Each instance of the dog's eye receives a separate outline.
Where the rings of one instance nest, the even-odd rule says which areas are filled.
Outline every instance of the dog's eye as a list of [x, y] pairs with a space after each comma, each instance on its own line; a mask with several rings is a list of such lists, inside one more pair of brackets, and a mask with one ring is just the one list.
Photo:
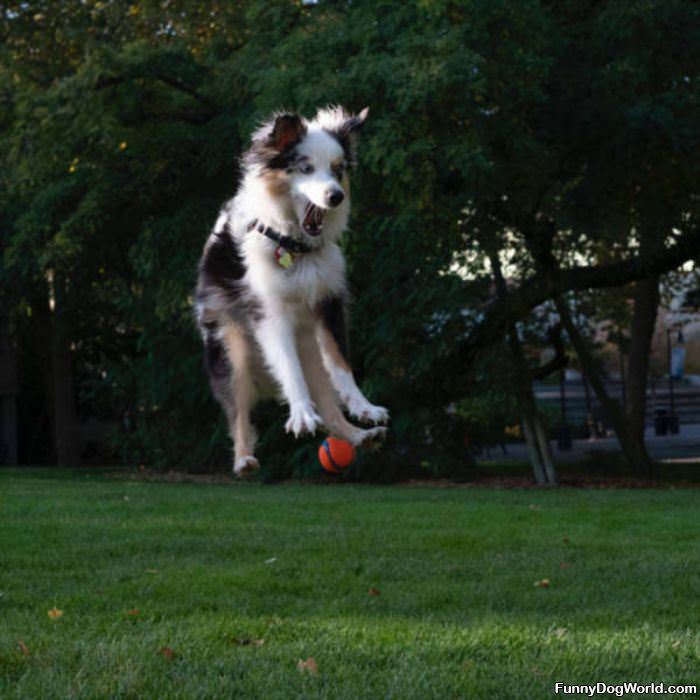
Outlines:
[[341, 180], [343, 175], [344, 169], [343, 165], [341, 164], [333, 166], [333, 173], [335, 177], [339, 180]]
[[314, 172], [314, 166], [307, 162], [302, 162], [298, 167], [299, 172], [306, 175], [311, 174]]

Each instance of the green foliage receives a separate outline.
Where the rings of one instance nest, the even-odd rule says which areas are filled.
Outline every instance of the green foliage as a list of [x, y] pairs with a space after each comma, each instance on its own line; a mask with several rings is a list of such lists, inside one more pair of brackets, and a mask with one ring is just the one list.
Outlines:
[[[220, 204], [236, 190], [237, 162], [253, 126], [270, 111], [285, 106], [310, 114], [327, 102], [372, 109], [360, 146], [360, 166], [353, 182], [354, 213], [345, 245], [355, 300], [352, 332], [354, 364], [364, 390], [393, 411], [392, 443], [363, 473], [376, 475], [418, 468], [427, 457], [441, 464], [463, 464], [462, 423], [445, 410], [482, 385], [455, 357], [473, 319], [461, 311], [478, 307], [489, 295], [484, 257], [492, 249], [510, 252], [514, 279], [533, 272], [533, 258], [523, 252], [523, 224], [537, 212], [558, 223], [551, 251], [565, 267], [575, 252], [601, 263], [626, 250], [637, 226], [656, 224], [655, 238], [665, 239], [670, 226], [692, 226], [697, 205], [697, 161], [683, 156], [697, 146], [698, 9], [692, 2], [493, 2], [488, 0], [385, 2], [210, 2], [144, 0], [131, 4], [109, 2], [59, 3], [60, 12], [43, 1], [11, 3], [0, 17], [0, 172], [0, 303], [22, 348], [40, 336], [51, 284], [61, 302], [55, 313], [71, 334], [80, 412], [118, 424], [115, 443], [120, 460], [193, 468], [227, 467], [229, 449], [221, 416], [206, 387], [190, 311], [196, 260]], [[291, 451], [277, 409], [263, 408], [273, 425], [261, 440], [275, 476], [305, 473], [311, 442], [283, 465], [274, 456]], [[512, 410], [508, 389], [484, 402], [492, 416]], [[25, 383], [42, 382], [38, 369]], [[464, 271], [477, 281], [466, 285]]]
[[473, 445], [477, 448], [505, 443], [515, 437], [520, 437], [519, 422], [519, 415], [517, 403], [512, 395], [504, 392], [494, 392], [461, 399], [455, 406], [455, 413], [465, 422], [465, 433]]

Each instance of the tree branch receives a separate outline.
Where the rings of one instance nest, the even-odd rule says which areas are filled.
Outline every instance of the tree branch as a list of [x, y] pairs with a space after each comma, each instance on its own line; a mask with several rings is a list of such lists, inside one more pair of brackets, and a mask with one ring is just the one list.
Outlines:
[[190, 96], [194, 99], [207, 106], [215, 111], [220, 111], [220, 107], [216, 103], [200, 93], [198, 91], [179, 80], [159, 73], [156, 78], [165, 84]]
[[562, 337], [562, 326], [558, 323], [551, 327], [548, 332], [548, 337], [555, 351], [555, 355], [548, 363], [530, 370], [534, 380], [543, 380], [551, 374], [565, 368], [568, 364], [568, 358]]
[[700, 252], [700, 228], [681, 237], [675, 245], [655, 254], [644, 255], [598, 267], [592, 266], [582, 266], [545, 272], [539, 272], [525, 281], [516, 289], [490, 302], [482, 310], [486, 316], [468, 336], [460, 351], [461, 358], [469, 363], [475, 353], [503, 337], [510, 323], [523, 319], [536, 307], [549, 299], [553, 299], [570, 291], [618, 287], [653, 275], [666, 273], [697, 257]]
[[137, 77], [147, 78], [151, 77], [175, 89], [188, 95], [210, 109], [212, 115], [223, 110], [217, 103], [203, 95], [196, 90], [177, 79], [161, 74], [154, 76], [150, 76], [145, 74], [142, 76], [100, 76], [94, 86], [99, 89], [115, 86], [131, 80]]

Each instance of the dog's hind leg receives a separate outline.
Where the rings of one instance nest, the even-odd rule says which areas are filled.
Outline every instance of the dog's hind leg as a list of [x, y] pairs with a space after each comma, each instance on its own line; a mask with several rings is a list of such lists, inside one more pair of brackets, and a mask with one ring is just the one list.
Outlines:
[[312, 329], [299, 336], [299, 345], [300, 357], [305, 377], [313, 400], [319, 411], [325, 427], [332, 435], [346, 440], [356, 446], [376, 447], [384, 440], [386, 434], [386, 428], [380, 427], [365, 429], [355, 426], [346, 419], [338, 403], [337, 396], [328, 373], [322, 359], [318, 340]]
[[223, 334], [223, 342], [232, 370], [229, 381], [229, 389], [225, 399], [222, 403], [227, 416], [230, 434], [234, 444], [234, 475], [240, 476], [259, 468], [259, 463], [254, 456], [255, 432], [250, 420], [250, 413], [255, 400], [255, 390], [251, 367], [251, 350], [250, 341], [243, 331], [234, 324], [227, 324]]

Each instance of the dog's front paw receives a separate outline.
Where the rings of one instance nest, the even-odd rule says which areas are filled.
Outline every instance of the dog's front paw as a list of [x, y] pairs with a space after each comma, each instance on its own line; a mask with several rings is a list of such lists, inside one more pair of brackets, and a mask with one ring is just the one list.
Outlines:
[[347, 407], [351, 416], [361, 422], [375, 424], [386, 424], [389, 420], [389, 413], [387, 409], [383, 407], [374, 405], [365, 400], [348, 401]]
[[234, 462], [233, 473], [235, 477], [244, 477], [257, 470], [260, 466], [258, 461], [253, 455], [246, 455], [240, 457]]
[[296, 438], [306, 433], [313, 435], [323, 422], [320, 417], [316, 412], [312, 403], [309, 401], [295, 403], [290, 405], [290, 414], [285, 426], [285, 431], [293, 433]]

